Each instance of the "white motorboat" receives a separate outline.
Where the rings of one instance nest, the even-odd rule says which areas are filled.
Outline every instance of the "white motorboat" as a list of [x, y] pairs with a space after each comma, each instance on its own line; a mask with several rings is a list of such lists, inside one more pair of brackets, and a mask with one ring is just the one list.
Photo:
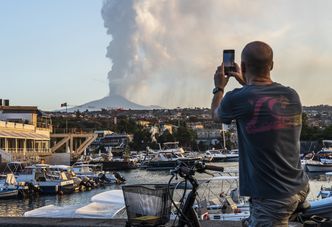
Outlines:
[[60, 176], [62, 172], [63, 173], [66, 175], [67, 179], [72, 180], [73, 180], [74, 184], [73, 186], [75, 191], [81, 191], [85, 190], [85, 187], [82, 182], [82, 179], [76, 176], [76, 175], [70, 166], [64, 165], [50, 165], [49, 168], [51, 173], [56, 176]]
[[99, 174], [104, 174], [104, 172], [102, 170], [102, 165], [98, 164], [92, 164], [81, 162], [77, 162], [72, 165], [72, 169], [75, 174], [80, 177], [82, 176], [92, 178], [97, 178]]
[[213, 149], [211, 150], [207, 150], [204, 154], [204, 160], [210, 161], [213, 162], [225, 161], [226, 157], [225, 153], [224, 155], [222, 151], [223, 150], [217, 150]]
[[67, 178], [66, 174], [63, 172], [54, 175], [54, 173], [50, 172], [49, 165], [45, 164], [35, 164], [37, 165], [27, 166], [17, 177], [17, 182], [27, 183], [31, 184], [36, 188], [38, 188], [40, 193], [45, 194], [70, 193], [74, 191], [74, 181]]
[[306, 171], [311, 172], [331, 172], [332, 170], [332, 163], [324, 163], [320, 161], [310, 160], [305, 160], [305, 164], [304, 164]]
[[79, 163], [74, 163], [72, 167], [73, 172], [79, 177], [83, 179], [85, 177], [86, 177], [100, 183], [105, 184], [123, 183], [125, 180], [119, 173], [115, 172], [111, 173], [107, 173], [101, 169], [104, 167], [100, 164], [93, 164], [85, 163], [77, 162]]
[[122, 213], [125, 209], [125, 205], [122, 190], [111, 190], [96, 195], [91, 198], [91, 203], [83, 206], [81, 205], [70, 205], [61, 207], [61, 206], [50, 205], [41, 207], [24, 213], [24, 217], [37, 217], [60, 218], [97, 218], [104, 219], [117, 218], [122, 217]]
[[14, 174], [11, 173], [11, 174], [4, 175], [2, 179], [0, 179], [0, 199], [7, 199], [17, 197], [19, 193], [19, 188], [15, 178]]
[[199, 196], [201, 200], [197, 209], [199, 215], [202, 220], [229, 220], [238, 221], [250, 216], [248, 198], [239, 196], [239, 192], [238, 189], [239, 185], [239, 181], [238, 176], [234, 175], [234, 172], [223, 172], [222, 175], [210, 178], [204, 183], [200, 186], [203, 193]]
[[[332, 187], [330, 186], [331, 187], [324, 186], [322, 185], [319, 192], [318, 193], [317, 198], [319, 198], [319, 197], [323, 199], [325, 198], [332, 197]], [[332, 176], [332, 172], [326, 172], [325, 174], [327, 182], [329, 182], [330, 184]]]
[[208, 161], [215, 162], [234, 162], [238, 161], [239, 157], [238, 151], [237, 149], [229, 150], [214, 149], [210, 150], [207, 150], [204, 154], [204, 159]]
[[[328, 172], [332, 171], [332, 149], [331, 144], [332, 146], [332, 140], [323, 140], [324, 147], [321, 150], [316, 153], [312, 153], [311, 158], [310, 160], [306, 160], [304, 161], [306, 170], [309, 172]], [[311, 154], [310, 152], [309, 155]]]
[[225, 162], [235, 162], [239, 161], [239, 156], [238, 149], [233, 149], [224, 153], [226, 155]]
[[149, 157], [149, 159], [144, 161], [141, 165], [141, 168], [145, 168], [147, 170], [168, 170], [173, 168], [177, 166], [178, 161], [185, 163], [190, 166], [194, 164], [195, 162], [196, 161], [201, 159], [199, 158], [184, 157], [185, 152], [182, 147], [177, 146], [180, 144], [177, 142], [166, 142], [168, 143], [164, 143], [164, 145], [163, 149], [160, 148], [159, 150], [155, 151], [147, 147], [148, 155], [145, 157]]
[[118, 217], [123, 218], [122, 214], [125, 210], [125, 204], [122, 190], [112, 190], [104, 192], [103, 192], [96, 195], [91, 198], [91, 203], [78, 209], [74, 212], [77, 217], [86, 218], [116, 218], [114, 217], [120, 218]]

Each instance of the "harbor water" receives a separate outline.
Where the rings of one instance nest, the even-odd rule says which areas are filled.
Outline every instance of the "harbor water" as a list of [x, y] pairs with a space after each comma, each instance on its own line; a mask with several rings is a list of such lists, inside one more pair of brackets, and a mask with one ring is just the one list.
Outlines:
[[[102, 187], [89, 191], [81, 192], [65, 195], [53, 195], [45, 196], [43, 195], [30, 198], [18, 199], [0, 200], [0, 216], [22, 216], [27, 211], [48, 205], [64, 206], [71, 205], [79, 205], [83, 206], [90, 203], [91, 197], [97, 194], [108, 190], [121, 189], [121, 185], [111, 185], [109, 186]], [[121, 171], [119, 173], [127, 179], [127, 184], [133, 184], [144, 183], [148, 184], [159, 183], [167, 183], [171, 176], [169, 171], [149, 171], [137, 169], [127, 171]], [[325, 177], [324, 173], [320, 174], [310, 175], [310, 181], [311, 191], [309, 195], [309, 199], [316, 199], [316, 198], [321, 186], [331, 186], [329, 180]], [[238, 167], [238, 162], [228, 162], [226, 163], [214, 163], [214, 165], [224, 166], [226, 171], [236, 171]], [[196, 178], [201, 180], [210, 178], [212, 176], [205, 174], [197, 174]]]

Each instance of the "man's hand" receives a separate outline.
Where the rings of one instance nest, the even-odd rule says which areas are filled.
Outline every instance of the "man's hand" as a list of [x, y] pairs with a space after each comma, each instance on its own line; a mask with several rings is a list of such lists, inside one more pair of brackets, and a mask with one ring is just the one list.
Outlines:
[[224, 66], [222, 62], [221, 66], [217, 67], [217, 69], [214, 75], [214, 81], [215, 87], [223, 88], [224, 89], [228, 82], [229, 78], [228, 76], [225, 76], [224, 70]]
[[242, 74], [241, 71], [241, 70], [238, 64], [236, 62], [235, 65], [235, 69], [236, 71], [234, 72], [230, 72], [230, 74], [229, 72], [230, 76], [236, 77], [234, 78], [242, 85], [246, 85], [246, 83], [245, 79]]

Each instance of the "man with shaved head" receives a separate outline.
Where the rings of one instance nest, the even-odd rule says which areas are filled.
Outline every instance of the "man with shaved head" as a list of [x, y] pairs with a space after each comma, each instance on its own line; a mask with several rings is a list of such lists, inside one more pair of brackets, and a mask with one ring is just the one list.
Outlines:
[[[241, 54], [241, 68], [235, 62], [235, 71], [225, 75], [223, 64], [217, 68], [214, 78], [215, 88], [213, 92], [214, 95], [211, 106], [213, 120], [227, 124], [236, 121], [238, 135], [239, 161], [240, 195], [250, 197], [250, 216], [247, 223], [250, 226], [288, 226], [288, 221], [293, 212], [304, 202], [309, 191], [308, 178], [300, 165], [300, 135], [302, 124], [302, 106], [298, 95], [295, 90], [272, 81], [270, 73], [273, 68], [273, 52], [270, 46], [263, 42], [255, 41], [246, 45]], [[230, 77], [234, 77], [243, 87], [228, 92], [224, 97], [224, 91]]]

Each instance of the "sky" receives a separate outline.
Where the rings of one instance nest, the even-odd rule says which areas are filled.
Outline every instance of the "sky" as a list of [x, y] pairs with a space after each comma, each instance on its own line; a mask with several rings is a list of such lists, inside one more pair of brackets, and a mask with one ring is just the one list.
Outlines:
[[[331, 78], [332, 64], [332, 2], [328, 0], [313, 1], [309, 0], [258, 0], [254, 1], [236, 0], [161, 0], [157, 1], [147, 0], [59, 0], [55, 1], [47, 0], [0, 0], [0, 75], [1, 87], [0, 98], [9, 99], [12, 105], [34, 105], [43, 110], [52, 110], [59, 109], [61, 103], [67, 102], [69, 106], [79, 105], [112, 94], [118, 94], [142, 105], [158, 105], [169, 108], [180, 107], [209, 107], [212, 96], [213, 82], [213, 73], [222, 60], [222, 49], [235, 49], [237, 62], [240, 62], [240, 53], [247, 42], [260, 40], [270, 44], [274, 51], [274, 68], [272, 72], [272, 79], [297, 90], [304, 105], [332, 104]], [[225, 90], [228, 91], [240, 86], [232, 79]]]

